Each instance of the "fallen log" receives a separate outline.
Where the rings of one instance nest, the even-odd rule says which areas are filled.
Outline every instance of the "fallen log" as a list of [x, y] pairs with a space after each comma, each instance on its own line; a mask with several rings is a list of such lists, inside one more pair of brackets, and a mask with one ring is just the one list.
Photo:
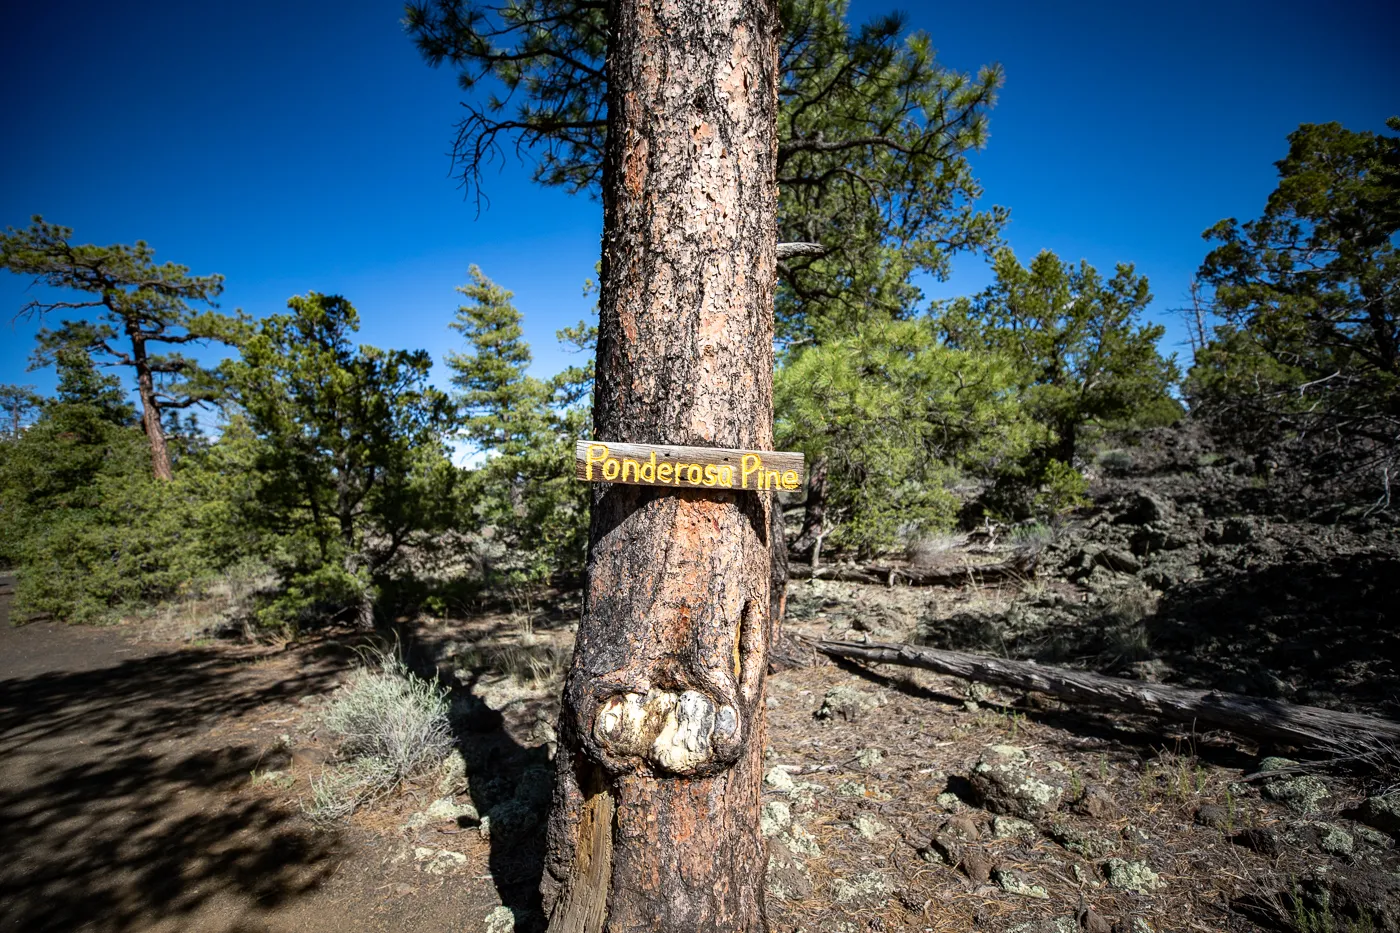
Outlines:
[[1400, 723], [1386, 719], [1211, 690], [1181, 688], [1017, 661], [895, 643], [805, 639], [816, 650], [833, 657], [917, 667], [961, 678], [1037, 692], [1073, 702], [1178, 721], [1204, 723], [1247, 736], [1278, 741], [1301, 747], [1348, 749], [1363, 741], [1380, 741], [1400, 745]]
[[1035, 551], [1017, 552], [1005, 561], [978, 565], [973, 564], [927, 568], [920, 567], [876, 564], [856, 565], [826, 565], [814, 569], [805, 564], [790, 564], [789, 577], [797, 579], [815, 579], [889, 585], [902, 584], [916, 586], [955, 586], [993, 582], [1009, 579], [1023, 579], [1033, 575], [1039, 555]]

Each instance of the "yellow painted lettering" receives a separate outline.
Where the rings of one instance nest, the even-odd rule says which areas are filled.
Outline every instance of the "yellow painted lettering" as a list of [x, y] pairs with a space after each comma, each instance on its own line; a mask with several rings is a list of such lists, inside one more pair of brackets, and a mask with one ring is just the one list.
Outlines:
[[799, 486], [799, 479], [796, 471], [785, 471], [782, 475], [781, 480], [782, 488], [786, 490], [796, 490]]
[[640, 467], [639, 478], [642, 482], [651, 483], [656, 482], [656, 471], [657, 467], [656, 458], [656, 454], [653, 450], [648, 461]]
[[601, 462], [607, 458], [609, 451], [605, 445], [595, 444], [588, 447], [586, 455], [586, 480], [592, 480], [593, 476], [593, 464]]
[[731, 489], [733, 485], [734, 472], [733, 467], [729, 465], [722, 465], [718, 467], [718, 484]]
[[742, 457], [741, 464], [741, 488], [747, 489], [748, 478], [752, 473], [759, 472], [758, 480], [761, 484], [762, 474], [760, 471], [762, 464], [761, 458], [757, 455], [753, 454], [746, 454]]
[[672, 481], [672, 474], [673, 466], [669, 463], [661, 463], [656, 468], [656, 481], [664, 483], [668, 483]]
[[778, 488], [779, 484], [779, 475], [778, 471], [764, 471], [764, 481], [761, 488], [770, 489]]
[[602, 470], [602, 475], [605, 480], [612, 480], [616, 479], [621, 467], [620, 461], [615, 458], [609, 458], [603, 463]]
[[629, 468], [631, 473], [633, 481], [635, 482], [640, 480], [640, 470], [641, 466], [638, 461], [631, 459], [624, 459], [622, 462], [621, 475], [621, 482], [627, 482], [628, 478]]
[[704, 471], [704, 485], [709, 486], [715, 486], [717, 479], [717, 469], [715, 465], [711, 464], [705, 466]]
[[688, 464], [686, 472], [686, 481], [692, 485], [700, 485], [702, 482], [702, 467], [698, 464]]

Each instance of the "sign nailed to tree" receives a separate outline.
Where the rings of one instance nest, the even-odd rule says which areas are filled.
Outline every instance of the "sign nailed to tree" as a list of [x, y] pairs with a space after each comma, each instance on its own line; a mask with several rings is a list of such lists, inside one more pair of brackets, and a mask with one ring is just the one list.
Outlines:
[[653, 486], [741, 490], [794, 491], [800, 489], [804, 478], [804, 456], [800, 453], [666, 445], [645, 445], [581, 440], [576, 443], [576, 478], [588, 482], [612, 482]]

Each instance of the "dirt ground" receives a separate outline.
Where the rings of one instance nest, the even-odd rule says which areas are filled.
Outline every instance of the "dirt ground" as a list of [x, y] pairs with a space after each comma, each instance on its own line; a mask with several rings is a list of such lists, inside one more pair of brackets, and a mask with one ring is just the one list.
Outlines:
[[273, 792], [255, 776], [268, 768], [281, 734], [303, 716], [302, 699], [327, 693], [352, 656], [334, 644], [314, 641], [290, 650], [140, 641], [131, 627], [89, 629], [42, 624], [0, 630], [0, 929], [19, 931], [254, 933], [258, 931], [424, 931], [472, 929], [492, 891], [384, 863], [378, 840], [352, 826], [326, 830], [304, 820], [295, 797]]
[[[247, 646], [134, 624], [102, 629], [0, 625], [0, 930], [234, 933], [261, 931], [527, 931], [539, 928], [538, 895], [560, 686], [579, 613], [578, 594], [560, 593], [524, 611], [472, 610], [406, 624], [400, 636], [413, 665], [450, 686], [460, 780], [426, 779], [328, 826], [304, 815], [313, 781], [335, 758], [318, 713], [359, 658], [348, 634], [324, 634], [286, 646]], [[1225, 733], [1105, 713], [902, 668], [818, 662], [769, 676], [762, 829], [769, 842], [768, 916], [779, 933], [1373, 933], [1400, 930], [1400, 801], [1395, 749], [1388, 770], [1317, 770], [1298, 749], [1264, 747]], [[931, 560], [977, 564], [1028, 542], [1042, 550], [1037, 573], [1008, 583], [929, 588], [809, 579], [791, 584], [787, 627], [807, 635], [908, 641], [1395, 717], [1400, 708], [1400, 522], [1366, 513], [1348, 525], [1316, 510], [1294, 515], [1252, 467], [1171, 433], [1096, 480], [1094, 503], [1060, 528], [966, 535], [943, 543]]]

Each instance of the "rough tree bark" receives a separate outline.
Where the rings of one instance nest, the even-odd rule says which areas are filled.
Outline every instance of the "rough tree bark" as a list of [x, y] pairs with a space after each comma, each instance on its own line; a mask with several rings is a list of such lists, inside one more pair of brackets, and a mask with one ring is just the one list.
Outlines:
[[[762, 890], [766, 861], [758, 824], [763, 739], [762, 698], [770, 636], [770, 498], [761, 493], [676, 491], [644, 486], [598, 484], [594, 493], [584, 610], [564, 694], [557, 778], [542, 891], [550, 931], [758, 931], [764, 929]], [[773, 0], [612, 0], [605, 188], [603, 258], [594, 421], [599, 440], [772, 449], [772, 346], [776, 234], [777, 11]]]
[[153, 476], [160, 481], [173, 481], [173, 471], [163, 426], [161, 422], [161, 409], [156, 398], [154, 377], [148, 357], [145, 339], [136, 323], [129, 323], [126, 329], [133, 345], [132, 361], [137, 374], [138, 392], [142, 407], [142, 425], [151, 449]]

